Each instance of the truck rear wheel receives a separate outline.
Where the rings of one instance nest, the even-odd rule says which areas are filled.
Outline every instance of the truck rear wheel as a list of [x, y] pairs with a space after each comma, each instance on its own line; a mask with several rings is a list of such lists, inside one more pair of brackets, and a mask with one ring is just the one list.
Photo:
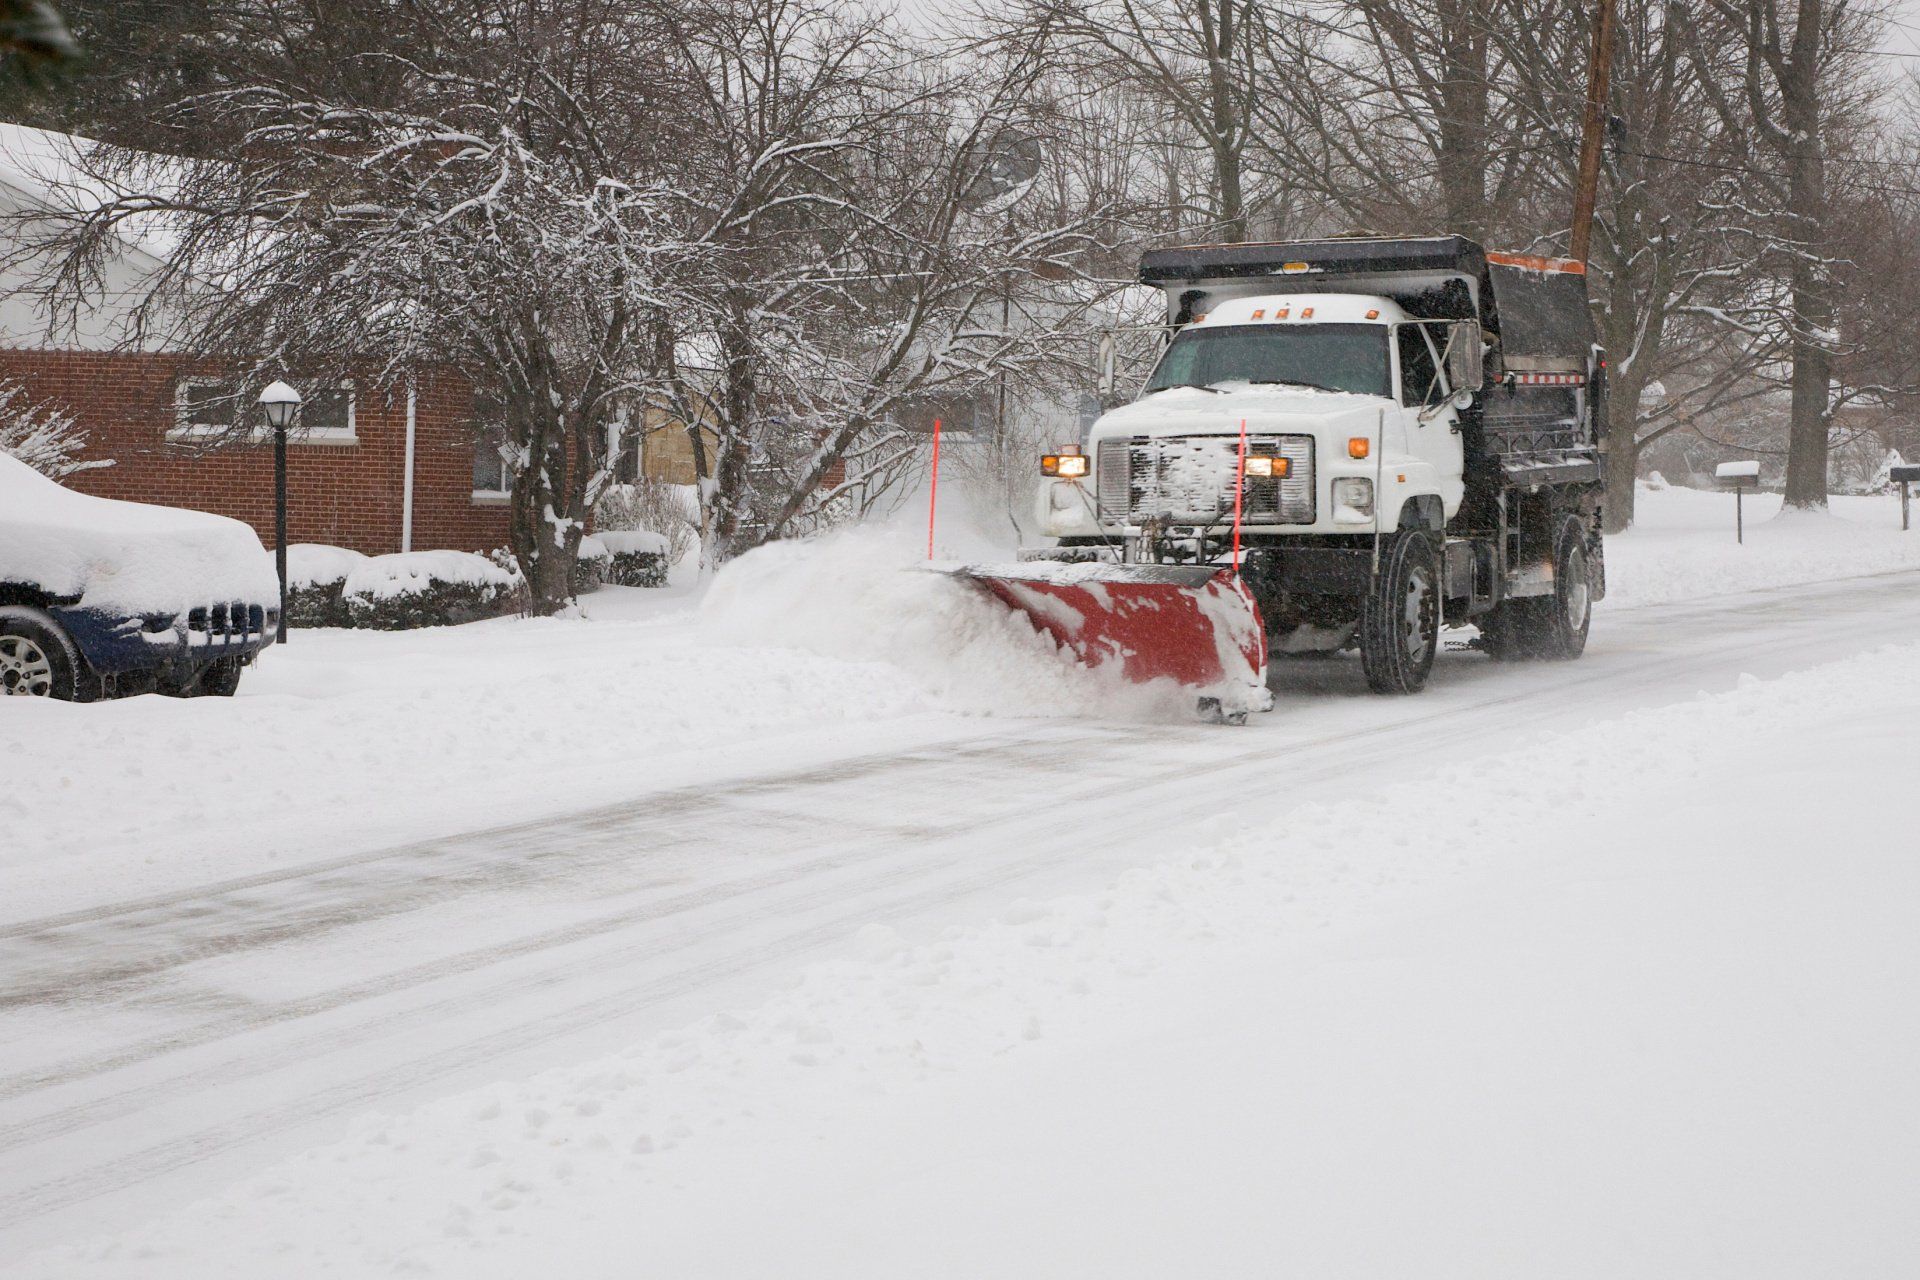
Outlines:
[[1593, 568], [1588, 554], [1586, 528], [1576, 516], [1567, 515], [1557, 524], [1554, 542], [1554, 591], [1552, 595], [1505, 601], [1481, 621], [1482, 647], [1494, 660], [1572, 660], [1583, 654], [1590, 628], [1593, 593]]
[[1384, 551], [1380, 568], [1364, 602], [1359, 631], [1363, 666], [1370, 689], [1377, 693], [1404, 694], [1419, 692], [1427, 683], [1438, 647], [1441, 606], [1438, 567], [1433, 539], [1425, 530], [1400, 531]]

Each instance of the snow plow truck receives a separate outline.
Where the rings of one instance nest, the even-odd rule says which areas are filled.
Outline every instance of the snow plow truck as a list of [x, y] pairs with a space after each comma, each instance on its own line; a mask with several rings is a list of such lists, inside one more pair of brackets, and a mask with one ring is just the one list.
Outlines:
[[1405, 695], [1426, 686], [1445, 625], [1476, 624], [1479, 646], [1496, 659], [1574, 659], [1584, 650], [1592, 605], [1605, 594], [1600, 440], [1606, 367], [1589, 315], [1582, 263], [1492, 252], [1460, 236], [1423, 238], [1359, 238], [1167, 248], [1144, 254], [1139, 280], [1166, 293], [1168, 340], [1137, 398], [1100, 416], [1082, 443], [1042, 458], [1041, 527], [1058, 545], [1022, 553], [1023, 564], [965, 572], [1093, 666], [1116, 661], [1131, 680], [1171, 679], [1194, 690], [1206, 715], [1233, 722], [1268, 706], [1267, 658], [1358, 650], [1371, 689]]

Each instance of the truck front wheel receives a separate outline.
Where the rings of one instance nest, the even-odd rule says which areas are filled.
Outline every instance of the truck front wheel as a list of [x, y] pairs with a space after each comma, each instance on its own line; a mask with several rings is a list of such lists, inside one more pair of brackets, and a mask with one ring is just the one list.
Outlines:
[[1359, 631], [1363, 666], [1370, 689], [1378, 693], [1406, 694], [1420, 691], [1426, 686], [1438, 647], [1441, 610], [1437, 557], [1432, 536], [1426, 530], [1402, 530], [1383, 551], [1381, 563], [1364, 603]]
[[1594, 572], [1587, 549], [1586, 528], [1578, 518], [1568, 515], [1557, 524], [1554, 542], [1554, 591], [1551, 595], [1510, 600], [1499, 605], [1481, 621], [1482, 647], [1496, 660], [1536, 659], [1567, 660], [1578, 658], [1584, 651], [1590, 627]]

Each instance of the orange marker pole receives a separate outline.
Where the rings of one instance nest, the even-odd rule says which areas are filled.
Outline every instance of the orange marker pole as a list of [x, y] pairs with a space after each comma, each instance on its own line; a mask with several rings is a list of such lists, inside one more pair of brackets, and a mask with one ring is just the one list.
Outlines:
[[929, 521], [927, 551], [927, 560], [934, 559], [934, 538], [940, 451], [941, 420], [936, 417], [933, 428], [930, 493], [929, 498]]
[[1233, 557], [1236, 579], [1240, 574], [1241, 538], [1244, 486], [1246, 475], [1246, 461], [1248, 444], [1247, 423], [1243, 417], [1240, 422], [1234, 501]]

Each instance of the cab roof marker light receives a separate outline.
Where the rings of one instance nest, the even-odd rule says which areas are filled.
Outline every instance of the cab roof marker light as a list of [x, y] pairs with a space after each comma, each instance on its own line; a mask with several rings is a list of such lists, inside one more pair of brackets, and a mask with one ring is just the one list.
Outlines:
[[1379, 318], [1379, 311], [1376, 307], [1375, 309], [1368, 309], [1365, 313], [1365, 319], [1372, 320]]
[[1314, 307], [1304, 307], [1301, 312], [1301, 317], [1303, 320], [1311, 318], [1314, 311]]
[[1254, 320], [1260, 320], [1265, 318], [1265, 309], [1254, 309], [1250, 317]]

